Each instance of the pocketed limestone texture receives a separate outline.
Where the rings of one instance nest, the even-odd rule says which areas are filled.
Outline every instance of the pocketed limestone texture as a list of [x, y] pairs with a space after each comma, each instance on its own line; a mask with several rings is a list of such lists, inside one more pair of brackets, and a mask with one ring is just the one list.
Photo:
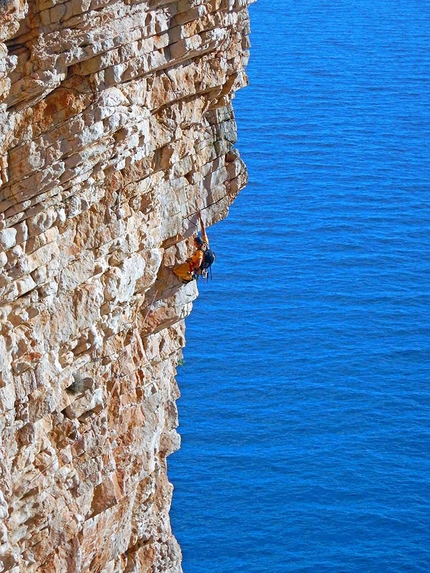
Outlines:
[[246, 170], [235, 149], [236, 127], [231, 102], [234, 92], [246, 84], [245, 66], [248, 58], [249, 0], [0, 0], [0, 425], [0, 572], [164, 573], [181, 571], [181, 553], [170, 527], [169, 514], [172, 490], [166, 475], [166, 457], [178, 447], [175, 369], [184, 343], [184, 321], [197, 294], [196, 284], [179, 285], [170, 268], [190, 255], [198, 210], [208, 226], [225, 217], [235, 196], [246, 183]]

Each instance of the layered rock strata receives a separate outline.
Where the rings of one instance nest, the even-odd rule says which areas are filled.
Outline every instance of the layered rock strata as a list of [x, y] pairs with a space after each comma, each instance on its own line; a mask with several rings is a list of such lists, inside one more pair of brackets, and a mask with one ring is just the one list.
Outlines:
[[0, 572], [26, 573], [75, 572], [181, 572], [181, 553], [170, 529], [169, 512], [172, 490], [166, 475], [166, 457], [178, 447], [175, 369], [184, 343], [184, 321], [197, 294], [196, 284], [179, 285], [170, 268], [188, 256], [199, 210], [208, 226], [221, 219], [246, 181], [245, 167], [234, 148], [236, 129], [231, 102], [235, 90], [245, 85], [249, 26], [247, 0], [0, 0], [0, 328]]

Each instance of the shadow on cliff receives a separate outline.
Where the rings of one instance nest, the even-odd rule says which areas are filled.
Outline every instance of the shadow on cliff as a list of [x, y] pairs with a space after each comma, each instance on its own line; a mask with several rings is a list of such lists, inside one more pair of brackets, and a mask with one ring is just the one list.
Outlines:
[[141, 312], [142, 317], [141, 328], [142, 334], [146, 335], [158, 332], [164, 328], [168, 327], [185, 318], [191, 312], [191, 304], [198, 294], [196, 281], [185, 285], [179, 280], [173, 272], [173, 266], [167, 266], [161, 265], [155, 282], [146, 293], [146, 299], [147, 303]]

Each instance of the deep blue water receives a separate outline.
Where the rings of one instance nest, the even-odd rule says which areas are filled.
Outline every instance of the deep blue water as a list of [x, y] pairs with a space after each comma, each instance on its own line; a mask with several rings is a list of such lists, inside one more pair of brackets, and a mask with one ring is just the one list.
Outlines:
[[210, 229], [211, 245], [217, 254], [212, 283], [200, 285], [200, 296], [187, 323], [187, 345], [178, 378], [182, 394], [179, 405], [182, 449], [169, 459], [169, 476], [175, 487], [172, 515], [173, 530], [182, 547], [184, 573], [430, 573], [430, 2], [419, 0], [261, 0], [251, 7], [252, 45], [249, 67], [250, 86], [238, 94], [234, 102], [239, 129], [238, 147], [248, 167], [251, 180], [232, 208], [227, 220]]

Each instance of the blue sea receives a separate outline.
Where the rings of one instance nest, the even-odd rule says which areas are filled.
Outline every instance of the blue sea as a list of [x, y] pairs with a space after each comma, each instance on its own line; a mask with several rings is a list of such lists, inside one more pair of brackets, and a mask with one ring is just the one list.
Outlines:
[[260, 0], [251, 7], [251, 57], [248, 69], [250, 85], [233, 100], [239, 132], [238, 148], [249, 169], [249, 183], [230, 210], [229, 218], [209, 229], [211, 245], [217, 255], [212, 282], [199, 284], [200, 295], [187, 322], [187, 345], [178, 378], [182, 396], [178, 402], [183, 449], [169, 458], [169, 476], [175, 488], [171, 514], [173, 531], [183, 550], [183, 573], [430, 573], [430, 2], [423, 0]]

